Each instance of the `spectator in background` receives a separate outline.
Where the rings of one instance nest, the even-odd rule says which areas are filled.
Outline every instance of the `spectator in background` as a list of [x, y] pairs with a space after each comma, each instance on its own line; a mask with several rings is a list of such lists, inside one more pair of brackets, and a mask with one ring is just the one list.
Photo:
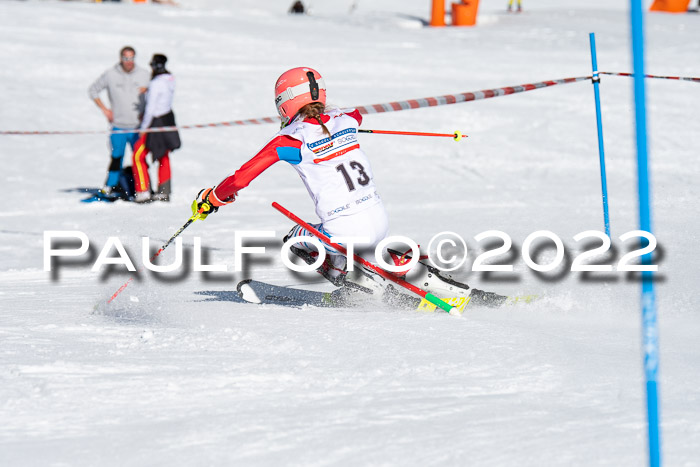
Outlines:
[[[124, 46], [120, 52], [120, 62], [105, 71], [89, 88], [89, 95], [112, 125], [112, 130], [134, 130], [138, 128], [140, 119], [139, 110], [139, 95], [148, 87], [148, 76], [147, 71], [135, 65], [135, 50], [129, 46]], [[138, 132], [132, 133], [112, 133], [110, 137], [111, 153], [111, 160], [103, 192], [109, 195], [118, 185], [127, 142], [131, 145], [133, 151], [135, 143], [138, 137]], [[99, 96], [101, 92], [106, 89], [110, 107], [106, 107]]]
[[[508, 4], [507, 9], [508, 12], [512, 11], [513, 1], [514, 0], [508, 0]], [[521, 0], [517, 0], [517, 12], [521, 12], [522, 10]]]
[[290, 8], [289, 13], [292, 14], [303, 14], [305, 13], [305, 9], [303, 4], [300, 0], [296, 0], [292, 5]]
[[[152, 78], [146, 93], [145, 110], [140, 128], [142, 132], [135, 146], [132, 165], [135, 184], [135, 200], [138, 204], [153, 201], [169, 201], [169, 196], [171, 192], [171, 176], [169, 152], [180, 147], [181, 143], [178, 131], [156, 132], [143, 133], [145, 129], [176, 126], [172, 105], [175, 88], [175, 78], [166, 68], [167, 56], [160, 54], [155, 54], [151, 60]], [[150, 151], [153, 160], [158, 162], [159, 166], [158, 173], [159, 184], [156, 192], [152, 194], [151, 189], [146, 158]]]

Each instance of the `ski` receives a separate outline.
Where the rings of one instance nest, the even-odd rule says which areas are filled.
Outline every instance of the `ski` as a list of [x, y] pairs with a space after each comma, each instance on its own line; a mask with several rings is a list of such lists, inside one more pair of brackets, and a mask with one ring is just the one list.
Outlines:
[[247, 279], [238, 283], [237, 290], [239, 297], [246, 302], [260, 304], [275, 304], [279, 305], [299, 307], [307, 305], [321, 307], [331, 307], [346, 306], [346, 301], [341, 295], [341, 288], [331, 292], [321, 292], [273, 285], [263, 282]]
[[88, 197], [81, 200], [82, 203], [101, 202], [113, 202], [121, 198], [117, 195], [109, 195], [105, 194], [99, 191]]
[[[457, 308], [462, 307], [462, 311], [467, 304], [470, 304], [470, 308], [479, 307], [498, 308], [521, 304], [528, 304], [538, 300], [543, 297], [535, 294], [514, 296], [503, 296], [488, 292], [484, 292], [477, 289], [471, 289], [471, 293], [469, 297], [441, 298], [446, 302]], [[424, 311], [431, 312], [436, 310], [436, 306], [422, 299], [418, 307], [418, 311]], [[466, 303], [462, 306], [461, 302], [466, 299]]]
[[[237, 287], [239, 298], [246, 302], [258, 304], [271, 304], [295, 307], [312, 306], [325, 308], [358, 307], [367, 304], [373, 295], [348, 287], [342, 287], [329, 292], [322, 292], [274, 285], [267, 283], [248, 279], [240, 282]], [[393, 289], [382, 295], [382, 302], [394, 307], [404, 309], [417, 309], [421, 302], [419, 298], [399, 293]]]
[[[294, 307], [311, 306], [326, 308], [351, 307], [357, 307], [366, 304], [371, 295], [345, 287], [338, 288], [331, 292], [323, 292], [275, 285], [250, 279], [240, 281], [237, 287], [238, 298], [245, 302], [259, 304], [271, 304]], [[468, 305], [472, 307], [487, 307], [494, 308], [521, 303], [530, 303], [540, 297], [536, 295], [528, 295], [509, 297], [472, 289], [470, 296], [450, 297], [441, 298], [462, 313]], [[438, 308], [427, 300], [399, 293], [396, 289], [390, 288], [382, 297], [382, 301], [391, 306], [403, 309], [409, 309], [424, 312], [434, 312]]]
[[[373, 294], [368, 291], [364, 291], [351, 287], [341, 287], [329, 292], [322, 292], [290, 287], [279, 286], [250, 279], [240, 281], [237, 287], [238, 298], [245, 302], [259, 304], [272, 304], [295, 307], [312, 306], [326, 308], [357, 307], [368, 304], [372, 301]], [[421, 302], [419, 298], [400, 293], [391, 287], [386, 293], [382, 294], [382, 302], [386, 303], [393, 307], [405, 309], [416, 309]]]

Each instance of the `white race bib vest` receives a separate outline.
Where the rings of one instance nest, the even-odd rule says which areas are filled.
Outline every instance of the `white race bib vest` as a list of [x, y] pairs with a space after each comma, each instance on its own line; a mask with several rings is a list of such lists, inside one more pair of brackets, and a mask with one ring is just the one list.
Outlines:
[[314, 201], [317, 215], [324, 222], [340, 216], [351, 215], [368, 208], [380, 202], [380, 198], [376, 190], [373, 174], [368, 158], [361, 149], [357, 138], [358, 122], [353, 118], [336, 109], [327, 113], [330, 119], [325, 125], [332, 135], [328, 138], [320, 125], [295, 121], [280, 131], [279, 135], [286, 135], [302, 142], [301, 153], [301, 162], [293, 165], [306, 185], [308, 191]]

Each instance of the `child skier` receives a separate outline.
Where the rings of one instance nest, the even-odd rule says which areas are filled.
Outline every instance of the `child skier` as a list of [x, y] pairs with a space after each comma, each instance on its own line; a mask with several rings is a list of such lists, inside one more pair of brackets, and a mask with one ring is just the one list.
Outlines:
[[[357, 139], [358, 127], [362, 122], [362, 117], [357, 109], [341, 110], [326, 109], [326, 88], [324, 80], [318, 71], [305, 67], [290, 69], [281, 75], [275, 84], [275, 102], [282, 121], [282, 128], [256, 155], [215, 187], [201, 190], [197, 198], [197, 208], [205, 215], [217, 211], [219, 207], [234, 202], [237, 194], [274, 163], [283, 160], [291, 164], [299, 174], [315, 204], [316, 212], [322, 223], [313, 226], [329, 237], [364, 237], [369, 240], [357, 252], [373, 263], [374, 247], [388, 235], [388, 218], [376, 187], [371, 166]], [[330, 246], [326, 246], [327, 253], [326, 262], [317, 271], [337, 286], [347, 285], [373, 292], [379, 290], [374, 281], [363, 274], [354, 274], [351, 279], [347, 277], [345, 257]], [[421, 285], [433, 293], [453, 297], [456, 283], [461, 289], [460, 296], [470, 294], [469, 287], [439, 276], [436, 270], [419, 263], [424, 272], [420, 277]], [[290, 249], [309, 264], [314, 263], [315, 250], [301, 241]], [[312, 235], [302, 227], [296, 224], [284, 239]]]

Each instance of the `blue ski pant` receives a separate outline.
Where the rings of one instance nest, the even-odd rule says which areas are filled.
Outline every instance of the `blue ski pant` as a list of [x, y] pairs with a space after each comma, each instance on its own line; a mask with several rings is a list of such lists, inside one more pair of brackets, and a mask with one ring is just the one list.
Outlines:
[[[135, 144], [138, 139], [139, 133], [135, 132], [133, 133], [113, 133], [110, 135], [111, 157], [110, 166], [109, 164], [106, 186], [114, 187], [118, 185], [119, 177], [121, 171], [127, 143], [131, 145], [132, 153]], [[123, 128], [113, 127], [112, 130], [130, 130], [133, 128]]]

